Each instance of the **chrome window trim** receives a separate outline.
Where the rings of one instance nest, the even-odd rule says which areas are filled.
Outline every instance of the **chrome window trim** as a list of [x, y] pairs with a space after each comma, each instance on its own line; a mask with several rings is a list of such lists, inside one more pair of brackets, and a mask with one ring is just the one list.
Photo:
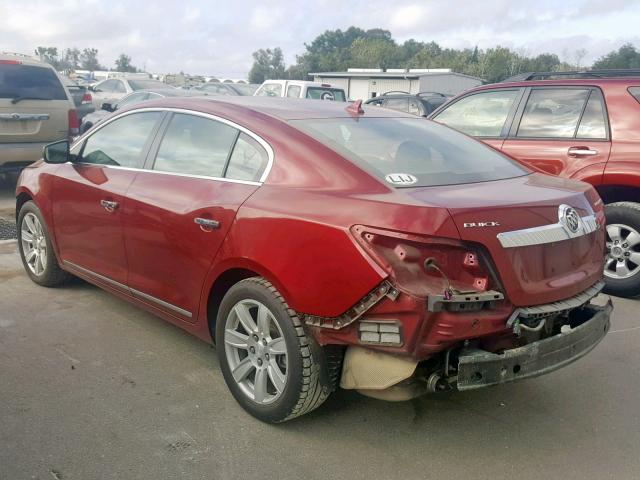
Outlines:
[[169, 303], [123, 284], [103, 275], [99, 274], [67, 260], [63, 260], [63, 263], [89, 276], [100, 280], [110, 285], [118, 288], [133, 295], [161, 306], [166, 309], [171, 310], [179, 314], [188, 318], [192, 318], [192, 313], [186, 310]]
[[245, 127], [234, 122], [213, 114], [183, 108], [169, 107], [143, 107], [120, 113], [99, 124], [89, 131], [76, 138], [69, 150], [71, 150], [110, 123], [118, 119], [131, 114], [156, 111], [161, 112], [168, 112], [179, 113], [197, 116], [220, 122], [232, 127], [251, 137], [261, 145], [265, 150], [268, 157], [268, 161], [263, 173], [258, 181], [249, 181], [211, 176], [195, 175], [183, 173], [139, 168], [94, 164], [83, 162], [75, 162], [76, 164], [89, 165], [99, 165], [103, 167], [121, 169], [168, 174], [188, 177], [214, 180], [233, 183], [239, 183], [253, 185], [262, 185], [266, 180], [273, 166], [274, 160], [274, 153], [271, 145], [258, 135]]
[[510, 248], [521, 247], [551, 243], [567, 240], [587, 235], [592, 233], [600, 228], [594, 214], [580, 217], [580, 227], [576, 233], [572, 232], [565, 227], [560, 219], [557, 223], [530, 228], [499, 233], [497, 237], [503, 248]]

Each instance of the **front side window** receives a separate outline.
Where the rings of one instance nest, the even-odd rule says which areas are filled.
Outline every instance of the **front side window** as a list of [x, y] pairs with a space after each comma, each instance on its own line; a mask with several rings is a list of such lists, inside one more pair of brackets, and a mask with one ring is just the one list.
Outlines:
[[278, 97], [282, 96], [282, 84], [266, 83], [268, 84], [263, 84], [261, 88], [260, 87], [256, 93], [256, 96], [261, 96]]
[[397, 111], [408, 112], [408, 108], [409, 104], [408, 98], [399, 98], [397, 99], [389, 99], [385, 100], [384, 105], [385, 109], [386, 108], [392, 109]]
[[590, 92], [588, 89], [536, 89], [532, 90], [524, 110], [517, 132], [517, 137], [534, 138], [574, 138], [576, 129]]
[[142, 155], [151, 133], [163, 114], [162, 112], [144, 112], [126, 115], [109, 123], [94, 133], [85, 141], [80, 161], [84, 163], [140, 168], [144, 161]]
[[452, 104], [433, 119], [437, 121], [472, 136], [491, 137], [499, 137], [512, 107], [519, 93], [519, 90], [500, 90], [474, 94], [467, 96]]
[[160, 145], [153, 168], [160, 171], [212, 177], [222, 177], [227, 160], [238, 134], [238, 130], [221, 122], [193, 115], [183, 114], [174, 114]]
[[267, 153], [261, 145], [253, 138], [243, 133], [241, 133], [237, 140], [232, 154], [230, 158], [225, 177], [238, 180], [253, 181], [259, 181], [260, 178], [268, 163], [268, 157]]
[[498, 180], [526, 175], [530, 172], [520, 165], [482, 143], [436, 123], [417, 118], [335, 118], [325, 119], [291, 120], [291, 124], [334, 150], [366, 171], [394, 186], [398, 186], [397, 178], [413, 178], [408, 187], [460, 184]]
[[294, 98], [298, 98], [300, 97], [301, 87], [297, 85], [289, 85], [287, 89], [287, 97]]
[[106, 80], [102, 82], [101, 82], [95, 86], [95, 90], [98, 92], [102, 92], [111, 93], [116, 92], [117, 85], [118, 81], [114, 80]]

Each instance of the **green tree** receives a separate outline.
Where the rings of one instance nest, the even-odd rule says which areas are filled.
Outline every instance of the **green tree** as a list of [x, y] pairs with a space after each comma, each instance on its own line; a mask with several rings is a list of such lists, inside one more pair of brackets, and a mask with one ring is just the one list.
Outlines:
[[67, 68], [76, 69], [80, 68], [80, 63], [81, 65], [80, 59], [81, 53], [79, 49], [75, 47], [71, 48], [66, 48], [64, 55], [64, 60], [67, 65]]
[[123, 53], [121, 53], [115, 62], [116, 71], [123, 72], [136, 72], [139, 70], [131, 64], [131, 57]]
[[628, 68], [640, 68], [640, 53], [631, 43], [626, 43], [616, 51], [613, 51], [597, 60], [593, 65], [593, 69], [605, 69]]
[[398, 47], [394, 42], [381, 37], [373, 38], [358, 38], [352, 44], [350, 48], [350, 57], [354, 67], [367, 68], [390, 68], [396, 66], [398, 55]]
[[36, 48], [35, 53], [41, 61], [46, 62], [52, 65], [57, 71], [60, 66], [60, 62], [58, 56], [58, 52], [57, 47], [46, 47], [40, 46]]
[[81, 68], [90, 71], [101, 70], [105, 69], [100, 64], [97, 57], [98, 53], [98, 50], [94, 48], [84, 48], [80, 56]]
[[282, 51], [279, 47], [272, 49], [260, 49], [253, 53], [254, 62], [249, 74], [249, 83], [261, 83], [268, 79], [283, 79], [285, 76], [285, 70], [284, 57]]

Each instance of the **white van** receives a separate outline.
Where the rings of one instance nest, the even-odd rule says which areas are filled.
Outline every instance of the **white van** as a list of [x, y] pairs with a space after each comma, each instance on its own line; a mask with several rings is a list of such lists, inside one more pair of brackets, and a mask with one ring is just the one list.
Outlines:
[[267, 80], [255, 91], [254, 96], [284, 97], [293, 98], [303, 98], [346, 102], [347, 98], [344, 89], [333, 87], [329, 84], [309, 81], [287, 80]]

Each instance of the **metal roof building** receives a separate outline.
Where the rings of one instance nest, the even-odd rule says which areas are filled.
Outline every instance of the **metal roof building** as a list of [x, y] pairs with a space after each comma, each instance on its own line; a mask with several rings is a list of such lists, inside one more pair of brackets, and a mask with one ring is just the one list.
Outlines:
[[464, 74], [453, 72], [449, 69], [372, 69], [350, 68], [345, 72], [318, 72], [309, 74], [318, 82], [329, 83], [334, 86], [344, 89], [350, 99], [368, 99], [392, 91], [403, 91], [416, 94], [429, 91], [452, 95], [456, 95], [463, 91], [482, 84], [482, 79]]

